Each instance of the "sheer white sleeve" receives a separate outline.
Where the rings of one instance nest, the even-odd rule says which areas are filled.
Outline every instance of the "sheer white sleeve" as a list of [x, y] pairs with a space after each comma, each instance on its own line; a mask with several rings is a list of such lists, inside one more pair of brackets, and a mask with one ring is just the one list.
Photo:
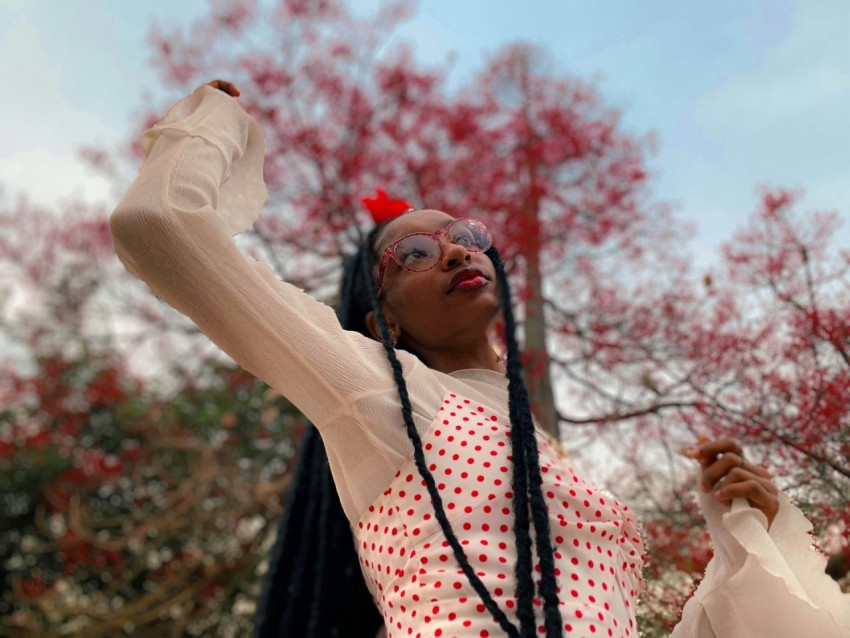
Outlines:
[[731, 508], [725, 508], [709, 495], [701, 494], [700, 501], [715, 548], [715, 554], [698, 589], [685, 606], [682, 619], [671, 638], [796, 638], [802, 636], [824, 638], [850, 638], [850, 595], [842, 593], [837, 583], [825, 574], [825, 558], [813, 548], [810, 523], [785, 495], [780, 494], [780, 509], [769, 530], [765, 516], [742, 499], [736, 499]]
[[[128, 270], [148, 285], [157, 296], [193, 320], [202, 331], [239, 364], [283, 393], [321, 429], [333, 419], [336, 413], [362, 396], [395, 389], [381, 345], [356, 333], [343, 331], [332, 309], [277, 278], [265, 264], [249, 259], [238, 249], [231, 236], [248, 228], [257, 218], [266, 197], [263, 175], [263, 138], [259, 125], [227, 94], [206, 85], [174, 105], [162, 121], [144, 135], [141, 142], [146, 157], [138, 177], [111, 216], [110, 225], [116, 252]], [[411, 356], [405, 360], [406, 368], [417, 365]]]

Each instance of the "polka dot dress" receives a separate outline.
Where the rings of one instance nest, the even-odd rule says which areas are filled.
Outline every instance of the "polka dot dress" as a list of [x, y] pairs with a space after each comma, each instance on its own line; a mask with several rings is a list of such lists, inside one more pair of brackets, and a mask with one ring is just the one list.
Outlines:
[[[383, 616], [389, 637], [480, 637], [505, 635], [462, 573], [435, 517], [427, 490], [411, 456], [387, 489], [367, 510], [354, 529], [363, 575]], [[565, 459], [542, 438], [538, 440], [545, 498], [548, 505], [565, 636], [636, 637], [635, 610], [642, 563], [642, 543], [630, 511], [577, 476]], [[510, 425], [506, 418], [469, 399], [448, 393], [438, 415], [423, 439], [426, 461], [435, 478], [451, 525], [465, 550], [470, 563], [502, 610], [517, 627], [514, 569], [515, 559], [511, 486]], [[544, 634], [541, 602], [535, 599], [540, 635]]]

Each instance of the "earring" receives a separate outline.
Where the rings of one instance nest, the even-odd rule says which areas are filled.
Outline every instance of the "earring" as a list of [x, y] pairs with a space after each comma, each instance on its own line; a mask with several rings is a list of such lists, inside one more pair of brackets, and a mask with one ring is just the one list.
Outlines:
[[392, 335], [392, 339], [391, 344], [394, 349], [397, 345], [399, 335], [398, 331], [393, 331]]

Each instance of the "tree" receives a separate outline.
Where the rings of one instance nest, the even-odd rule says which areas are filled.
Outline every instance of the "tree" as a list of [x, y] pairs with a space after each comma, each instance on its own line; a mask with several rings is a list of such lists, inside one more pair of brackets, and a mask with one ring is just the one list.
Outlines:
[[[558, 432], [557, 408], [550, 373], [553, 362], [547, 347], [547, 331], [559, 332], [563, 325], [550, 308], [571, 314], [579, 313], [590, 289], [605, 278], [605, 265], [613, 254], [619, 262], [638, 268], [646, 240], [664, 233], [665, 212], [648, 198], [645, 190], [647, 141], [620, 131], [618, 111], [606, 106], [593, 86], [562, 74], [547, 73], [541, 52], [523, 44], [507, 46], [476, 76], [469, 91], [478, 106], [478, 126], [455, 145], [465, 148], [453, 169], [454, 187], [467, 197], [449, 210], [471, 209], [495, 224], [521, 288], [519, 298], [524, 317], [524, 347], [529, 388], [539, 423], [553, 434]], [[467, 155], [480, 158], [476, 164], [468, 161]]]
[[36, 376], [12, 379], [20, 392], [1, 417], [4, 435], [0, 441], [0, 476], [7, 512], [0, 533], [0, 550], [7, 587], [1, 603], [3, 635], [183, 635], [225, 631], [235, 635], [250, 632], [254, 602], [259, 595], [263, 565], [281, 509], [279, 498], [290, 477], [292, 441], [299, 438], [305, 423], [284, 400], [248, 374], [227, 365], [213, 368], [220, 383], [212, 387], [182, 387], [177, 395], [160, 399], [144, 392], [117, 367], [104, 360], [66, 360], [56, 356], [41, 359]]
[[[722, 266], [698, 280], [684, 270], [662, 288], [614, 291], [597, 313], [584, 316], [573, 339], [573, 351], [583, 352], [583, 378], [585, 415], [563, 416], [576, 427], [590, 427], [597, 439], [622, 466], [612, 482], [630, 486], [653, 547], [648, 574], [657, 580], [652, 589], [665, 595], [649, 605], [656, 619], [648, 625], [670, 628], [677, 618], [668, 611], [684, 603], [710, 556], [688, 493], [690, 485], [672, 451], [699, 435], [734, 437], [746, 442], [751, 459], [768, 467], [815, 524], [819, 546], [829, 555], [829, 573], [848, 587], [847, 564], [850, 530], [846, 504], [850, 498], [847, 395], [848, 253], [831, 250], [830, 243], [838, 221], [836, 214], [798, 213], [799, 195], [780, 189], [765, 192], [755, 216], [724, 246]], [[667, 467], [667, 480], [652, 470], [652, 465]], [[675, 603], [666, 609], [656, 601], [665, 599]]]

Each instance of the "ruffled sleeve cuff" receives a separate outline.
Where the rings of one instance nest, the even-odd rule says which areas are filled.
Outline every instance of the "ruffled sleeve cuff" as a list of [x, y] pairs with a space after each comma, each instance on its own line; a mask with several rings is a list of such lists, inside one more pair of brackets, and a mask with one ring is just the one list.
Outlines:
[[223, 155], [227, 169], [222, 177], [215, 209], [230, 234], [235, 235], [245, 231], [256, 221], [267, 198], [267, 190], [263, 180], [264, 146], [263, 132], [258, 123], [238, 104], [237, 100], [220, 90], [207, 85], [203, 85], [173, 105], [156, 125], [144, 133], [140, 140], [141, 149], [146, 158], [152, 153], [157, 140], [166, 133], [187, 135], [203, 139], [206, 143], [215, 148]]
[[724, 507], [709, 495], [700, 494], [700, 500], [715, 548], [715, 555], [698, 590], [686, 607], [683, 619], [698, 620], [704, 631], [687, 632], [684, 627], [677, 627], [676, 636], [705, 636], [708, 623], [716, 638], [777, 638], [787, 637], [850, 638], [850, 595], [842, 593], [837, 583], [825, 573], [826, 559], [813, 548], [810, 523], [785, 495], [780, 494], [780, 508], [769, 531], [765, 516], [742, 499], [736, 499], [730, 508]]

